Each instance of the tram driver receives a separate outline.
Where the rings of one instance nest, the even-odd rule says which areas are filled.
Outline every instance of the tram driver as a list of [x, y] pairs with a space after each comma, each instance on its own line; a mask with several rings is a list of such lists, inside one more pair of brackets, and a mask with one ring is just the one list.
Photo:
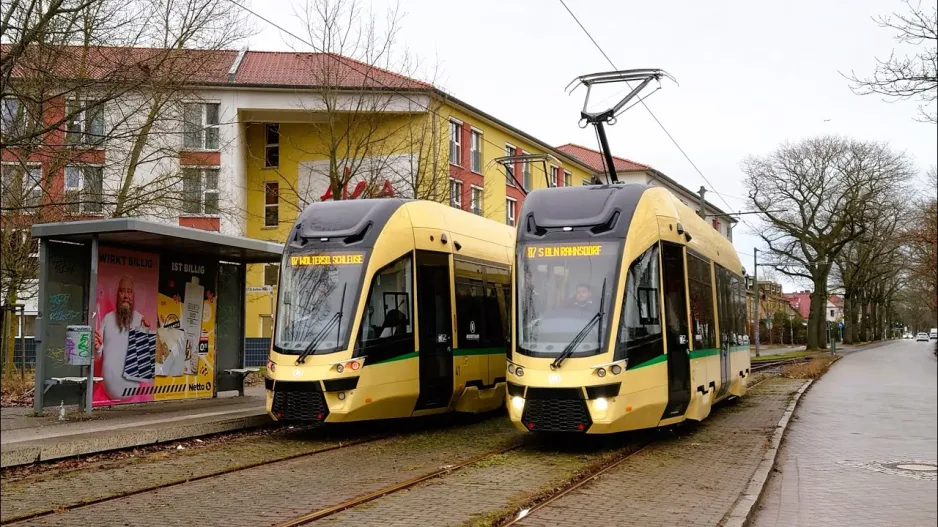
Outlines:
[[590, 309], [593, 305], [591, 287], [585, 283], [577, 284], [574, 296], [567, 303], [567, 308]]

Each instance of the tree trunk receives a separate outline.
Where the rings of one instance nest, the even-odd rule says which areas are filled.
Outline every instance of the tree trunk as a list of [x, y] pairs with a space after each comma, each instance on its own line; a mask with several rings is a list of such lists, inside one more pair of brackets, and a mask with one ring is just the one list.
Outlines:
[[3, 314], [2, 333], [0, 339], [3, 346], [3, 370], [6, 375], [13, 375], [14, 366], [14, 362], [16, 323], [12, 314], [13, 310], [6, 310], [6, 306], [11, 306], [17, 303], [18, 292], [15, 287], [11, 287], [6, 293], [3, 303]]
[[852, 294], [849, 292], [845, 292], [844, 297], [844, 321], [843, 340], [845, 344], [853, 344], [854, 342], [851, 335], [851, 331], [853, 327], [852, 316], [853, 311], [852, 298]]
[[817, 282], [815, 285], [815, 292], [811, 294], [811, 298], [807, 331], [807, 350], [814, 350], [822, 349], [826, 347], [826, 341], [821, 337], [824, 333], [824, 311], [827, 304], [823, 302], [823, 287], [818, 287]]

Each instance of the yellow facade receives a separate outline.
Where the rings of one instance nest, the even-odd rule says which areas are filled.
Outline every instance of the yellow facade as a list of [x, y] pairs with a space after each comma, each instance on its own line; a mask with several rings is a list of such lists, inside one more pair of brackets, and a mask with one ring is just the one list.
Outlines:
[[[360, 117], [360, 126], [346, 127], [347, 122], [339, 123], [338, 130], [352, 129], [353, 140], [345, 142], [335, 157], [357, 159], [372, 157], [380, 159], [412, 158], [416, 177], [404, 190], [409, 191], [408, 197], [449, 202], [450, 176], [461, 171], [449, 164], [449, 128], [451, 119], [458, 120], [466, 127], [482, 133], [481, 174], [473, 175], [469, 170], [469, 159], [462, 162], [470, 178], [481, 178], [483, 183], [482, 216], [504, 223], [506, 219], [506, 177], [503, 165], [491, 163], [493, 159], [506, 155], [506, 145], [510, 144], [528, 154], [552, 154], [560, 174], [570, 171], [573, 186], [593, 176], [589, 169], [556, 150], [546, 148], [488, 116], [452, 101], [438, 98], [432, 106], [435, 112], [405, 113]], [[329, 164], [328, 137], [334, 137], [320, 115], [311, 122], [279, 122], [279, 161], [276, 168], [265, 168], [265, 151], [268, 145], [266, 123], [250, 123], [245, 128], [247, 152], [246, 166], [247, 208], [245, 220], [247, 237], [283, 243], [296, 218], [310, 199], [318, 200], [322, 187], [311, 193], [302, 174], [312, 165], [325, 170]], [[265, 287], [264, 265], [249, 265], [247, 271], [245, 333], [247, 337], [269, 336], [275, 302], [275, 287]], [[265, 185], [269, 182], [278, 182], [279, 192], [277, 207], [279, 220], [276, 226], [265, 226]], [[547, 187], [543, 164], [536, 162], [530, 166], [533, 189]], [[520, 215], [520, 199], [514, 214]], [[516, 174], [518, 181], [523, 181], [523, 173]], [[354, 192], [354, 185], [349, 184], [348, 193]], [[297, 121], [310, 118], [297, 116]]]

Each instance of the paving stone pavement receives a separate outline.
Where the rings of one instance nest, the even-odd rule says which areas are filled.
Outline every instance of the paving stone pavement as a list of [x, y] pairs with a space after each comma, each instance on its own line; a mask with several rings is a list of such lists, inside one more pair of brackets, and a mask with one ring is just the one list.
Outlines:
[[313, 432], [260, 437], [238, 438], [227, 443], [196, 450], [168, 450], [147, 455], [140, 458], [115, 462], [102, 462], [90, 467], [66, 471], [53, 471], [3, 483], [0, 504], [0, 521], [11, 521], [17, 518], [76, 504], [213, 474], [229, 469], [321, 450], [338, 444], [338, 440], [331, 440]]
[[[441, 478], [430, 480], [412, 488], [337, 514], [320, 522], [328, 525], [341, 526], [380, 527], [389, 525], [414, 526], [455, 526], [479, 520], [488, 512], [499, 511], [519, 503], [533, 494], [562, 483], [590, 464], [611, 457], [615, 449], [601, 447], [591, 452], [588, 448], [581, 452], [571, 449], [558, 450], [545, 443], [542, 448], [528, 446], [487, 459]], [[621, 437], [621, 444], [628, 445], [637, 439]]]
[[[267, 465], [93, 505], [28, 521], [25, 525], [75, 525], [120, 526], [153, 525], [169, 526], [184, 525], [239, 527], [251, 527], [274, 524], [287, 518], [317, 509], [334, 505], [351, 498], [434, 470], [443, 465], [474, 457], [519, 438], [520, 434], [504, 418], [493, 418], [472, 425], [428, 432], [339, 449], [303, 458]], [[157, 464], [149, 467], [153, 470], [161, 470]]]
[[761, 460], [779, 420], [784, 413], [792, 397], [805, 381], [772, 377], [751, 388], [750, 395], [715, 409], [707, 420], [680, 433], [680, 438], [664, 440], [653, 444], [600, 477], [529, 515], [519, 524], [531, 527], [565, 525], [590, 526], [634, 525], [639, 526], [716, 525], [721, 522], [745, 488]]
[[830, 371], [810, 388], [800, 402], [776, 460], [776, 467], [767, 484], [752, 524], [760, 527], [815, 526], [922, 526], [938, 524], [938, 485], [934, 473], [914, 473], [883, 466], [895, 461], [924, 461], [935, 463], [938, 450], [938, 367], [931, 345], [902, 340], [881, 347], [851, 353], [833, 365]]

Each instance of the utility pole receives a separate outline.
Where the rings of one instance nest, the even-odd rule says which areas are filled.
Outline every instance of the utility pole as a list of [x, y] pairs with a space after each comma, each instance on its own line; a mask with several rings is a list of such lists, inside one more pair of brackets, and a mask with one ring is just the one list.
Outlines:
[[790, 311], [789, 310], [788, 316], [789, 315], [790, 336], [790, 343], [793, 347], [794, 345], [793, 338], [793, 334], [792, 315]]
[[706, 190], [704, 186], [701, 186], [698, 192], [699, 194], [699, 207], [698, 214], [702, 219], [706, 220], [705, 198], [704, 197]]
[[754, 264], [753, 269], [753, 299], [754, 315], [753, 328], [755, 345], [756, 357], [760, 357], [759, 334], [759, 298], [758, 275], [758, 264], [757, 259], [758, 249], [754, 248], [753, 258]]

